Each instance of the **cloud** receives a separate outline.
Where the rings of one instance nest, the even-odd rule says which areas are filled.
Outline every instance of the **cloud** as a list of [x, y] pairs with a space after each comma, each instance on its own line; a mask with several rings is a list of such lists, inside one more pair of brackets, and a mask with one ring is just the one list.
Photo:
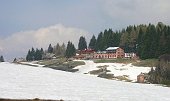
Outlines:
[[170, 23], [169, 18], [170, 20], [170, 15], [169, 11], [170, 7], [170, 1], [168, 0], [101, 0], [101, 3], [102, 1], [104, 12], [108, 15], [106, 16], [110, 16], [115, 23], [126, 24], [136, 24], [156, 23], [161, 21], [162, 22], [170, 24], [168, 23]]
[[66, 27], [61, 24], [57, 24], [57, 25], [47, 27], [38, 29], [36, 30], [27, 31], [23, 31], [16, 33], [13, 34], [3, 39], [1, 37], [0, 44], [0, 49], [1, 53], [3, 53], [9, 57], [7, 58], [12, 57], [7, 55], [12, 55], [18, 57], [18, 56], [22, 56], [27, 53], [28, 49], [32, 48], [30, 47], [41, 48], [41, 47], [47, 49], [48, 45], [51, 43], [52, 45], [56, 45], [58, 43], [63, 44], [61, 43], [66, 43], [66, 45], [68, 41], [72, 41], [75, 45], [76, 48], [78, 43], [79, 39], [80, 36], [84, 36], [88, 39], [90, 35], [85, 31], [81, 29], [69, 27]]

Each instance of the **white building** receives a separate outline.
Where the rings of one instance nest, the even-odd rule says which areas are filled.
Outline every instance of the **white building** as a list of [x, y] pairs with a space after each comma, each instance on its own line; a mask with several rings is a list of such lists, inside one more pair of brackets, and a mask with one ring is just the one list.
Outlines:
[[135, 58], [136, 57], [136, 53], [125, 53], [125, 58]]

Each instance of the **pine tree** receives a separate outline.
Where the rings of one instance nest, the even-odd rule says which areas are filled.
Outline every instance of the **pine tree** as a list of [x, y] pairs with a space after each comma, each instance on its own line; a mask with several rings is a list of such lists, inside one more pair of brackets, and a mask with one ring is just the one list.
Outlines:
[[63, 57], [65, 54], [66, 48], [64, 42], [61, 47], [62, 52], [61, 50], [61, 53]]
[[85, 37], [81, 36], [79, 40], [78, 47], [79, 50], [82, 50], [87, 49], [87, 45]]
[[144, 31], [143, 33], [142, 28], [140, 28], [138, 37], [137, 42], [137, 54], [141, 57], [142, 46], [143, 42], [144, 38], [143, 40]]
[[51, 44], [49, 44], [48, 51], [48, 53], [53, 53], [53, 48]]
[[76, 50], [74, 46], [74, 44], [71, 44], [73, 43], [69, 41], [67, 45], [65, 56], [66, 58], [70, 58], [76, 54]]
[[96, 51], [103, 51], [104, 50], [104, 46], [103, 43], [104, 45], [103, 40], [103, 34], [104, 33], [100, 32], [97, 38], [95, 48]]
[[18, 59], [14, 58], [13, 63], [17, 62], [17, 60]]
[[65, 54], [65, 49], [66, 51], [65, 46], [64, 42], [61, 46], [58, 42], [56, 46], [54, 46], [53, 51], [53, 52], [56, 56], [63, 57]]
[[112, 30], [110, 29], [109, 28], [108, 33], [109, 37], [108, 35], [108, 40], [107, 47], [105, 48], [112, 47], [113, 47], [115, 43], [114, 42], [114, 34]]
[[42, 50], [36, 49], [35, 56], [34, 54], [35, 60], [42, 60]]
[[55, 45], [53, 51], [56, 56], [60, 56], [61, 55], [61, 51], [62, 51], [60, 46], [58, 42], [56, 46]]
[[150, 40], [151, 42], [149, 54], [150, 54], [150, 58], [156, 58], [156, 54], [158, 47], [159, 40], [159, 36], [156, 31], [156, 29], [154, 25], [152, 25], [150, 29], [150, 35], [151, 39]]
[[35, 50], [32, 46], [31, 54], [30, 52], [31, 60], [32, 61], [36, 60], [35, 59]]
[[40, 60], [42, 60], [44, 52], [43, 48], [40, 49], [40, 55], [41, 53], [40, 57]]
[[0, 62], [5, 62], [4, 59], [4, 57], [2, 56], [0, 56]]
[[127, 48], [129, 44], [129, 33], [127, 32], [124, 33], [123, 32], [120, 40], [120, 45], [122, 48], [123, 46], [126, 52], [129, 50]]
[[94, 35], [93, 35], [90, 41], [89, 46], [90, 49], [95, 49], [96, 41], [96, 39]]
[[26, 59], [27, 61], [31, 61], [32, 60], [31, 51], [29, 50], [27, 54]]
[[103, 49], [105, 49], [109, 47], [113, 47], [114, 45], [114, 34], [112, 30], [113, 29], [106, 30], [105, 28], [103, 36]]
[[34, 60], [38, 60], [39, 58], [39, 53], [40, 53], [38, 49], [36, 47], [36, 50], [34, 56]]
[[71, 56], [75, 56], [76, 54], [76, 49], [74, 45], [74, 44], [71, 43]]
[[167, 37], [166, 46], [167, 48], [166, 51], [167, 49], [166, 53], [169, 54], [170, 54], [170, 26], [168, 26], [167, 31]]
[[103, 44], [103, 49], [106, 49], [108, 47], [109, 41], [109, 34], [107, 30], [105, 28], [103, 36], [103, 42], [102, 46]]
[[44, 51], [42, 47], [40, 50], [42, 55], [43, 53], [44, 55]]
[[120, 43], [121, 33], [116, 31], [117, 32], [113, 34], [113, 40], [112, 38], [113, 43], [113, 47], [118, 47]]

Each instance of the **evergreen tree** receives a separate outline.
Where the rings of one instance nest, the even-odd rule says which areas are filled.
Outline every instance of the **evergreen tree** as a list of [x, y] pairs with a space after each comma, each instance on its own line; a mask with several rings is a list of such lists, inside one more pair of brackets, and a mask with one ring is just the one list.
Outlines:
[[107, 30], [105, 28], [103, 36], [102, 40], [103, 42], [102, 46], [103, 44], [103, 49], [106, 49], [108, 47], [109, 41], [109, 34]]
[[42, 60], [42, 54], [41, 50], [37, 49], [36, 48], [35, 56], [34, 54], [35, 60]]
[[70, 57], [75, 56], [76, 52], [76, 48], [75, 50], [74, 44], [71, 44], [73, 43], [69, 41], [67, 45], [65, 57], [68, 58], [72, 58]]
[[141, 56], [140, 58], [142, 59], [146, 59], [150, 58], [150, 54], [149, 54], [151, 42], [150, 38], [151, 39], [150, 33], [149, 32], [151, 24], [150, 26], [149, 24], [149, 28], [148, 26], [145, 34], [143, 38], [144, 38], [144, 39], [143, 43], [141, 47], [142, 47]]
[[105, 49], [109, 47], [113, 47], [114, 45], [114, 34], [112, 30], [112, 29], [107, 30], [105, 29], [103, 37], [103, 49]]
[[[140, 50], [138, 48], [138, 52], [140, 52], [140, 56], [142, 59], [155, 58], [156, 58], [157, 50], [158, 50], [159, 36], [157, 33], [156, 29], [154, 25], [149, 24], [149, 26], [148, 26], [145, 34], [144, 34], [142, 39], [144, 40], [141, 42], [140, 43], [138, 46], [139, 46]], [[141, 35], [140, 32], [138, 37], [142, 36]]]
[[35, 50], [32, 46], [31, 54], [30, 52], [31, 60], [32, 61], [36, 60], [35, 59]]
[[61, 55], [61, 51], [62, 51], [60, 46], [58, 42], [56, 46], [54, 46], [54, 50], [53, 51], [56, 56], [60, 56]]
[[66, 48], [64, 42], [61, 47], [61, 53], [63, 57], [65, 54]]
[[4, 57], [2, 56], [0, 56], [0, 62], [5, 62], [4, 59]]
[[121, 33], [117, 31], [115, 31], [117, 32], [113, 34], [113, 40], [112, 38], [113, 42], [113, 47], [118, 47], [120, 43]]
[[53, 48], [51, 44], [49, 44], [48, 51], [48, 53], [53, 53]]
[[104, 50], [104, 46], [103, 43], [104, 45], [103, 40], [103, 34], [104, 33], [100, 32], [97, 38], [95, 48], [96, 51], [103, 51]]
[[65, 46], [64, 42], [61, 46], [58, 42], [56, 46], [54, 46], [53, 53], [57, 56], [63, 57], [65, 54], [65, 49], [66, 51]]
[[129, 33], [127, 32], [124, 33], [123, 32], [120, 40], [120, 45], [119, 46], [124, 47], [124, 49], [127, 53], [128, 51], [127, 52], [128, 48], [127, 50], [129, 43]]
[[154, 25], [152, 25], [150, 29], [150, 33], [149, 31], [150, 35], [151, 38], [150, 39], [151, 42], [149, 50], [150, 48], [149, 52], [150, 56], [149, 58], [156, 58], [156, 53], [158, 48], [159, 38], [159, 37], [157, 33], [156, 29]]
[[44, 51], [42, 47], [40, 50], [41, 54], [44, 54]]
[[138, 37], [137, 42], [137, 54], [141, 57], [142, 46], [143, 42], [144, 38], [143, 40], [144, 31], [143, 33], [142, 28], [140, 28]]
[[167, 40], [165, 45], [167, 49], [166, 48], [166, 53], [169, 54], [170, 54], [170, 26], [168, 26], [167, 31], [167, 39], [165, 40]]
[[75, 56], [76, 54], [76, 49], [74, 45], [74, 44], [71, 43], [71, 56]]
[[95, 49], [96, 41], [96, 39], [94, 35], [93, 35], [90, 41], [89, 46], [90, 49]]
[[31, 51], [29, 50], [27, 54], [26, 59], [27, 61], [31, 61], [32, 60]]
[[14, 58], [13, 63], [17, 62], [17, 60], [18, 59]]
[[34, 56], [34, 60], [38, 60], [39, 59], [39, 55], [40, 51], [36, 48], [36, 50]]
[[78, 50], [82, 50], [87, 49], [87, 45], [85, 37], [81, 36], [79, 40], [78, 46]]
[[41, 60], [42, 60], [42, 56], [44, 53], [43, 49], [41, 48], [40, 50], [38, 49], [37, 48], [35, 52], [34, 48], [32, 48], [30, 52], [30, 49], [27, 54], [26, 59], [28, 61]]
[[40, 58], [41, 61], [43, 58], [44, 51], [42, 47], [40, 50], [40, 55], [41, 53]]

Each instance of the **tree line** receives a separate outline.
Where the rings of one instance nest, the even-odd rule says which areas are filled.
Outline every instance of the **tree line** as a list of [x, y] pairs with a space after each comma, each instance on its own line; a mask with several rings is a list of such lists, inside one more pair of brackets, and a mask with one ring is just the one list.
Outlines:
[[53, 47], [50, 43], [46, 52], [48, 53], [52, 53], [55, 54], [55, 55], [60, 57], [61, 55], [61, 57], [65, 55], [66, 48], [64, 42], [61, 46], [58, 42], [57, 45], [54, 46]]
[[115, 46], [123, 48], [125, 51], [126, 52], [134, 52], [142, 59], [157, 58], [162, 55], [165, 54], [170, 54], [170, 26], [166, 25], [161, 22], [160, 22], [156, 25], [151, 24], [147, 25], [141, 25], [143, 24], [136, 26], [129, 26], [125, 29], [118, 31], [115, 32], [111, 30], [113, 29], [105, 30], [104, 31], [99, 33], [97, 38], [93, 35], [91, 39], [88, 47], [97, 51], [101, 51], [104, 50], [109, 47], [115, 47]]
[[28, 51], [26, 58], [27, 61], [42, 60], [42, 57], [44, 52], [42, 48], [40, 49], [36, 48], [36, 51], [32, 46], [32, 49]]
[[[170, 54], [170, 44], [169, 46], [170, 40], [170, 26], [166, 25], [161, 22], [160, 22], [156, 25], [151, 24], [147, 25], [142, 25], [144, 24], [138, 25], [129, 26], [126, 28], [118, 31], [114, 31], [111, 29], [106, 29], [102, 32], [100, 32], [97, 36], [93, 35], [88, 45], [87, 46], [86, 38], [83, 36], [82, 35], [79, 39], [78, 47], [78, 50], [83, 50], [88, 48], [93, 49], [96, 51], [102, 51], [109, 47], [120, 47], [124, 49], [126, 53], [127, 52], [135, 52], [141, 59], [156, 58], [163, 54]], [[76, 49], [74, 45], [70, 40], [65, 48], [65, 44], [60, 45], [58, 44], [53, 47], [52, 47], [51, 43], [49, 46], [46, 52], [55, 54], [57, 56], [64, 56], [68, 58], [69, 58], [75, 55], [76, 51]], [[34, 52], [34, 50], [28, 51], [29, 54], [33, 54]], [[33, 59], [37, 59], [36, 56], [32, 56], [35, 58]], [[40, 53], [44, 53], [41, 51], [40, 49]], [[33, 58], [28, 58], [31, 59]]]
[[94, 49], [96, 51], [102, 51], [109, 47], [114, 47], [119, 46], [121, 36], [121, 32], [115, 31], [117, 32], [113, 32], [112, 29], [107, 29], [109, 30], [105, 29], [104, 32], [100, 32], [97, 37], [97, 38], [93, 35], [91, 39], [90, 38], [90, 42], [88, 48]]
[[141, 59], [156, 58], [157, 58], [162, 55], [165, 54], [170, 54], [170, 26], [164, 25], [164, 24], [160, 22], [160, 24], [159, 22], [156, 26], [151, 24], [150, 24], [146, 27], [140, 28], [138, 38], [137, 42], [138, 40], [137, 46], [138, 44], [137, 51], [137, 52]]
[[65, 51], [66, 51], [64, 42], [61, 46], [58, 42], [57, 45], [53, 46], [50, 44], [49, 45], [47, 49], [48, 50], [43, 50], [43, 48], [40, 49], [36, 48], [36, 51], [32, 46], [32, 49], [29, 49], [29, 50], [26, 56], [26, 60], [28, 61], [41, 60], [45, 57], [46, 53], [55, 54], [55, 56], [61, 57], [65, 55]]

